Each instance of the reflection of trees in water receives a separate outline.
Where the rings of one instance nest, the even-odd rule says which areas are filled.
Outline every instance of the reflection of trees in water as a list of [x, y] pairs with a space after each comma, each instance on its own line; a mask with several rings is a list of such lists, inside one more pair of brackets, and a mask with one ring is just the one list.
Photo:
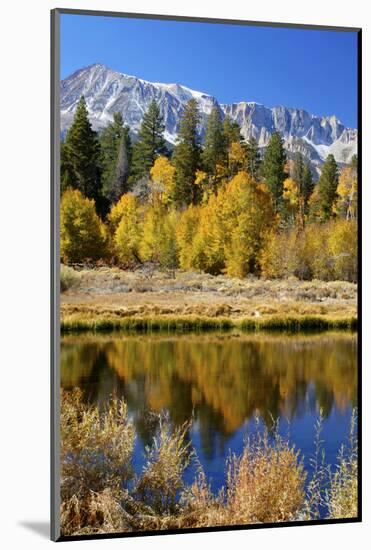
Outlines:
[[68, 388], [78, 385], [84, 388], [87, 398], [102, 405], [111, 394], [124, 397], [133, 416], [138, 435], [145, 445], [150, 443], [159, 423], [149, 412], [167, 411], [170, 419], [175, 425], [183, 424], [193, 416], [198, 426], [204, 455], [211, 458], [215, 453], [217, 445], [223, 447], [225, 440], [251, 416], [258, 413], [269, 428], [279, 415], [291, 418], [317, 406], [322, 408], [325, 415], [330, 414], [333, 406], [344, 409], [348, 403], [355, 404], [357, 392], [356, 335], [329, 335], [331, 336], [264, 338], [242, 336], [238, 338], [198, 337], [126, 337], [114, 339], [76, 340], [66, 338], [61, 349], [61, 374], [63, 387]]

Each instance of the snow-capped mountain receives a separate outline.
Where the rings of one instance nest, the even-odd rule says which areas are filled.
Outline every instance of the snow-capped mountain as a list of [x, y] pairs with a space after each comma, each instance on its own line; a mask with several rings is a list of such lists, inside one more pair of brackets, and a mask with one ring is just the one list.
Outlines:
[[179, 84], [168, 84], [151, 82], [114, 71], [101, 64], [95, 64], [75, 72], [61, 82], [61, 130], [63, 134], [71, 123], [80, 97], [84, 94], [93, 127], [98, 130], [104, 127], [112, 118], [114, 112], [121, 112], [125, 122], [135, 134], [139, 128], [143, 115], [154, 98], [159, 105], [165, 122], [165, 137], [169, 143], [175, 144], [180, 119], [186, 102], [193, 97], [198, 101], [201, 114], [200, 133], [203, 137], [207, 117], [214, 105], [219, 105], [221, 112], [240, 124], [242, 135], [246, 138], [254, 136], [262, 149], [266, 146], [273, 131], [279, 131], [283, 138], [289, 157], [299, 150], [309, 160], [314, 168], [318, 168], [330, 152], [340, 164], [348, 162], [357, 151], [357, 130], [345, 127], [335, 116], [321, 117], [309, 114], [306, 110], [280, 106], [269, 108], [257, 103], [243, 101], [231, 104], [219, 104], [216, 98], [206, 93], [199, 92]]

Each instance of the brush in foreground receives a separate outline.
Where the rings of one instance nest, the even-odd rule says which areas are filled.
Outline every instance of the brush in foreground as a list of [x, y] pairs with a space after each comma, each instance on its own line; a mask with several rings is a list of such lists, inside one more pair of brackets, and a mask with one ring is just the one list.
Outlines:
[[[329, 477], [318, 477], [310, 496], [305, 489], [306, 474], [298, 452], [275, 431], [273, 437], [265, 431], [247, 439], [241, 455], [231, 454], [226, 465], [226, 484], [216, 496], [212, 493], [203, 470], [190, 446], [188, 435], [190, 423], [172, 429], [168, 419], [160, 419], [157, 434], [152, 443], [145, 451], [145, 463], [139, 475], [135, 473], [133, 465], [134, 427], [128, 417], [126, 405], [121, 401], [113, 398], [102, 413], [96, 406], [84, 404], [80, 390], [62, 392], [61, 407], [61, 528], [63, 536], [117, 532], [141, 531], [279, 522], [314, 518], [318, 497], [325, 503], [328, 517], [355, 517], [357, 513], [357, 467], [356, 444], [353, 426], [351, 454], [342, 451], [337, 472]], [[192, 460], [198, 465], [198, 473], [191, 485], [185, 484], [183, 473]]]

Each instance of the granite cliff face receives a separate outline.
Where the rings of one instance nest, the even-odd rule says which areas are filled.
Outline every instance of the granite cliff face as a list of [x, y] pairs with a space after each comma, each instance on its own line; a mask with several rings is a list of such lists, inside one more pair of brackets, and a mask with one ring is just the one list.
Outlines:
[[143, 116], [153, 98], [159, 104], [165, 122], [165, 138], [171, 145], [175, 143], [180, 119], [186, 102], [193, 97], [198, 101], [201, 114], [200, 135], [204, 135], [207, 116], [214, 105], [219, 105], [223, 115], [228, 115], [239, 123], [243, 136], [247, 138], [254, 136], [262, 149], [266, 146], [273, 131], [281, 132], [289, 158], [298, 150], [310, 161], [314, 169], [318, 169], [328, 154], [332, 152], [339, 163], [347, 163], [357, 151], [357, 130], [345, 127], [335, 116], [321, 117], [313, 115], [302, 109], [279, 106], [269, 108], [254, 102], [242, 102], [230, 104], [219, 104], [216, 98], [208, 94], [193, 90], [180, 84], [168, 84], [151, 82], [114, 71], [101, 64], [95, 64], [75, 72], [61, 82], [61, 130], [63, 134], [72, 122], [75, 110], [81, 95], [85, 96], [92, 124], [95, 129], [100, 130], [112, 119], [113, 113], [118, 111], [122, 113], [125, 123], [129, 125], [134, 136], [138, 130]]

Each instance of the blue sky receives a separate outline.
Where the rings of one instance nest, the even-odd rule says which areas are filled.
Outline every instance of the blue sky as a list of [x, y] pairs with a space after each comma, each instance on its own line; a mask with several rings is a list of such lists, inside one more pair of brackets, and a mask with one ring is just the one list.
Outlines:
[[192, 88], [215, 96], [223, 104], [242, 100], [259, 102], [269, 107], [276, 105], [304, 108], [311, 113], [321, 115], [335, 114], [346, 126], [357, 127], [357, 37], [355, 32], [343, 32], [291, 29], [238, 25], [160, 21], [63, 14], [61, 18], [61, 77], [64, 78], [77, 69], [98, 62], [118, 71], [156, 82], [180, 83]]

